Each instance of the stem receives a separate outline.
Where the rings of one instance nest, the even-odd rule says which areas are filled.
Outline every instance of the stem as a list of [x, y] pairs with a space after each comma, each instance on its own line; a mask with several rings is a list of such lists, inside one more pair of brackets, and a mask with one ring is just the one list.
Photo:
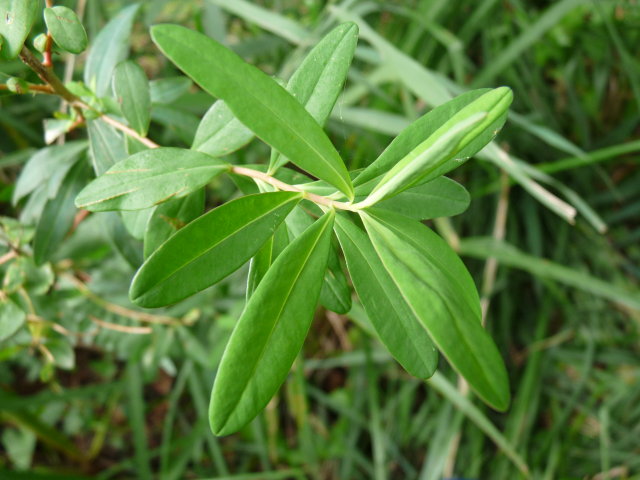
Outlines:
[[70, 103], [73, 103], [80, 100], [80, 99], [68, 90], [57, 76], [54, 71], [46, 66], [36, 58], [28, 48], [23, 47], [19, 55], [22, 61], [34, 71], [40, 78], [44, 82], [52, 88], [54, 92]]

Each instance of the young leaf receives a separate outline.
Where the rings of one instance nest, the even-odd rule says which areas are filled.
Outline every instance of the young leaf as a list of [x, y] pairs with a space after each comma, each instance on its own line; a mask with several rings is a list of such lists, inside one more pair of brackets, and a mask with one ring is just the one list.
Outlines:
[[182, 198], [174, 199], [159, 205], [155, 208], [147, 224], [144, 239], [144, 255], [146, 259], [165, 241], [178, 230], [201, 215], [204, 209], [205, 195], [205, 189], [201, 188]]
[[[402, 159], [407, 156], [457, 115], [485, 95], [493, 91], [489, 89], [479, 89], [464, 93], [445, 103], [436, 107], [407, 127], [395, 138], [377, 159], [358, 175], [354, 182], [356, 188], [384, 174]], [[461, 164], [463, 160], [474, 155], [488, 143], [505, 122], [507, 111], [497, 116], [495, 121], [457, 153], [454, 159], [443, 166], [441, 175]], [[431, 175], [422, 180], [426, 182], [435, 177]], [[357, 196], [363, 194], [356, 191]]]
[[45, 8], [44, 13], [45, 22], [49, 31], [55, 42], [61, 49], [71, 53], [78, 54], [85, 50], [88, 44], [88, 40], [86, 32], [80, 20], [74, 11], [67, 7], [63, 6], [55, 6], [50, 8]]
[[134, 277], [130, 290], [130, 297], [133, 302], [144, 307], [157, 307], [173, 304], [214, 284], [236, 270], [252, 257], [267, 240], [301, 198], [300, 194], [288, 192], [279, 192], [245, 196], [227, 203], [198, 218], [179, 230], [156, 250], [146, 261]]
[[209, 412], [210, 422], [213, 433], [217, 435], [227, 435], [240, 429], [256, 416], [276, 392], [285, 379], [302, 346], [312, 321], [327, 263], [334, 213], [330, 211], [290, 244], [275, 261], [251, 297], [228, 342], [213, 387]]
[[0, 0], [0, 43], [0, 58], [7, 60], [14, 58], [18, 55], [34, 23], [38, 16], [40, 7], [40, 0]]
[[142, 136], [146, 136], [149, 126], [150, 120], [151, 102], [149, 84], [148, 80], [144, 71], [139, 65], [132, 61], [124, 61], [117, 65], [114, 72], [113, 85], [114, 93], [119, 104], [123, 115], [131, 127]]
[[458, 215], [466, 210], [470, 203], [470, 195], [462, 185], [446, 177], [438, 177], [438, 178], [404, 191], [397, 195], [377, 204], [377, 208], [392, 211], [413, 218], [421, 220]]
[[423, 148], [424, 143], [393, 167], [380, 181], [366, 199], [358, 204], [359, 208], [364, 208], [397, 194], [417, 184], [428, 175], [439, 168], [457, 152], [462, 141], [480, 123], [486, 118], [486, 113], [481, 112], [461, 121], [444, 133], [433, 143]]
[[148, 208], [173, 198], [183, 197], [205, 185], [214, 177], [229, 169], [226, 165], [207, 155], [190, 150], [168, 147], [141, 151], [113, 165], [109, 170], [86, 186], [78, 196], [76, 202], [77, 207], [95, 211], [122, 210], [134, 210]]
[[53, 254], [72, 226], [76, 212], [74, 204], [74, 199], [85, 183], [88, 173], [88, 166], [83, 162], [79, 162], [69, 172], [56, 196], [47, 202], [37, 225], [34, 240], [33, 250], [35, 263], [39, 265], [50, 259]]
[[510, 397], [507, 372], [499, 352], [493, 341], [481, 324], [481, 313], [476, 290], [462, 263], [446, 243], [421, 223], [395, 215], [376, 212], [376, 216], [362, 212], [361, 216], [374, 247], [387, 271], [416, 317], [420, 320], [433, 341], [449, 362], [465, 379], [482, 400], [499, 411], [504, 411], [508, 406]]
[[210, 94], [225, 101], [237, 118], [258, 136], [301, 168], [335, 186], [349, 197], [353, 198], [353, 190], [347, 170], [338, 153], [322, 129], [301, 104], [274, 80], [256, 68], [246, 63], [234, 53], [217, 42], [197, 32], [175, 25], [158, 25], [151, 28], [152, 38], [166, 56]]
[[355, 289], [370, 320], [380, 339], [400, 364], [411, 374], [419, 378], [429, 378], [436, 370], [438, 359], [437, 352], [426, 330], [411, 309], [385, 269], [369, 239], [363, 231], [343, 216], [338, 216], [336, 220], [336, 232], [346, 260], [348, 269]]
[[[335, 28], [320, 41], [308, 54], [289, 80], [285, 89], [299, 101], [320, 126], [324, 125], [342, 89], [357, 43], [358, 29], [356, 24], [349, 22], [340, 25]], [[270, 161], [269, 171], [273, 172], [289, 161], [283, 156], [273, 149]]]
[[116, 65], [126, 58], [128, 54], [130, 37], [134, 19], [140, 7], [138, 2], [123, 9], [102, 29], [93, 42], [88, 55], [84, 73], [84, 83], [92, 88], [97, 96], [101, 97], [107, 94], [112, 83], [112, 76]]
[[218, 100], [210, 108], [200, 122], [191, 148], [215, 157], [225, 156], [244, 146], [253, 139], [253, 132], [243, 125], [234, 115], [224, 101]]

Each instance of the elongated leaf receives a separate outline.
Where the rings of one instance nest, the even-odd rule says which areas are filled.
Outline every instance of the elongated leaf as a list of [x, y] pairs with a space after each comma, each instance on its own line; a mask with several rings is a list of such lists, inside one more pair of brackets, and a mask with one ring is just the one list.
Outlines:
[[395, 196], [377, 204], [377, 208], [396, 212], [409, 217], [421, 220], [458, 215], [468, 208], [470, 201], [469, 192], [461, 185], [446, 177], [439, 177], [429, 182], [406, 190]]
[[39, 13], [40, 5], [40, 0], [0, 0], [0, 58], [5, 59], [11, 59], [16, 57], [19, 53]]
[[287, 226], [283, 224], [278, 227], [275, 233], [263, 246], [251, 260], [248, 276], [246, 297], [247, 301], [255, 291], [257, 287], [266, 274], [268, 270], [277, 257], [286, 247], [290, 242]]
[[[354, 23], [345, 23], [336, 27], [319, 42], [308, 54], [289, 80], [286, 87], [287, 91], [292, 94], [317, 122], [320, 126], [324, 125], [333, 108], [338, 97], [341, 92], [356, 47], [358, 28]], [[289, 161], [274, 149], [271, 156], [269, 170], [272, 172]]]
[[276, 260], [256, 289], [237, 324], [226, 348], [213, 386], [209, 414], [212, 431], [217, 435], [227, 435], [240, 429], [258, 414], [285, 380], [290, 368], [301, 349], [311, 323], [321, 287], [329, 250], [334, 213], [330, 211], [290, 244]]
[[194, 31], [176, 25], [159, 25], [152, 28], [152, 37], [163, 53], [209, 93], [225, 101], [236, 117], [258, 136], [301, 168], [335, 186], [349, 197], [353, 197], [353, 191], [348, 173], [337, 151], [319, 125], [296, 99], [289, 94], [272, 79], [258, 69], [245, 63], [241, 58], [214, 40]]
[[130, 290], [130, 297], [133, 302], [144, 307], [156, 307], [172, 304], [204, 289], [219, 281], [237, 269], [250, 259], [274, 232], [277, 227], [300, 199], [300, 194], [288, 192], [278, 192], [246, 196], [227, 203], [211, 211], [179, 230], [150, 256], [134, 277]]
[[480, 307], [475, 287], [463, 264], [444, 241], [419, 222], [392, 215], [376, 213], [375, 217], [365, 213], [360, 214], [374, 247], [387, 271], [402, 294], [415, 316], [419, 318], [432, 340], [450, 363], [465, 379], [482, 400], [497, 410], [504, 411], [508, 406], [510, 397], [507, 373], [499, 352], [488, 333], [482, 328]]
[[253, 137], [253, 132], [250, 130], [235, 117], [230, 109], [221, 99], [215, 102], [202, 119], [199, 125], [191, 148], [198, 151], [206, 153], [213, 156], [222, 156], [227, 155], [249, 143]]
[[366, 234], [359, 228], [344, 217], [338, 216], [336, 221], [338, 238], [342, 247], [353, 284], [369, 318], [380, 339], [398, 362], [411, 374], [419, 378], [429, 378], [434, 372], [437, 366], [438, 358], [437, 352], [426, 330], [413, 312], [387, 272]]
[[96, 211], [145, 209], [173, 198], [183, 197], [205, 185], [214, 177], [229, 168], [209, 156], [196, 151], [166, 147], [143, 151], [115, 164], [109, 170], [85, 187], [76, 200], [76, 205], [80, 208]]
[[117, 100], [120, 105], [121, 111], [130, 126], [142, 136], [146, 135], [149, 127], [150, 119], [151, 101], [149, 83], [144, 70], [137, 64], [131, 61], [123, 61], [115, 68], [113, 82], [113, 89]]
[[95, 174], [99, 176], [118, 162], [125, 159], [127, 156], [123, 136], [111, 126], [99, 118], [87, 122], [87, 128], [89, 139], [91, 157]]
[[362, 208], [373, 205], [380, 201], [393, 196], [416, 185], [431, 173], [437, 170], [455, 155], [464, 139], [474, 128], [486, 118], [486, 113], [481, 112], [461, 121], [442, 135], [432, 144], [423, 149], [419, 147], [393, 167], [380, 181], [366, 199], [358, 204]]
[[204, 208], [205, 194], [205, 189], [201, 188], [190, 194], [182, 198], [174, 199], [157, 206], [151, 215], [147, 224], [144, 239], [144, 254], [145, 258], [149, 257], [161, 244], [177, 231], [202, 214]]
[[74, 11], [67, 7], [63, 6], [55, 6], [51, 8], [45, 8], [44, 12], [44, 16], [47, 27], [56, 44], [62, 49], [71, 53], [78, 54], [82, 52], [87, 47], [88, 41], [86, 32], [80, 20]]
[[102, 29], [93, 42], [88, 55], [84, 73], [84, 82], [93, 89], [97, 96], [103, 96], [107, 94], [111, 85], [113, 73], [116, 65], [126, 58], [128, 54], [130, 37], [134, 19], [140, 5], [136, 3], [123, 9]]
[[56, 196], [47, 202], [36, 228], [34, 239], [34, 260], [37, 265], [49, 260], [72, 226], [77, 211], [74, 205], [74, 199], [85, 183], [88, 173], [88, 167], [84, 162], [80, 162], [71, 169]]
[[4, 296], [0, 300], [0, 342], [10, 337], [25, 323], [26, 317], [25, 312], [21, 309], [10, 299]]

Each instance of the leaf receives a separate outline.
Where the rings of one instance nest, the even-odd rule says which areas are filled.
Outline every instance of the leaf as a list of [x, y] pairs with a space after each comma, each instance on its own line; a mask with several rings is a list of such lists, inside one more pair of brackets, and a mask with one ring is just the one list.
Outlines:
[[230, 109], [222, 100], [218, 100], [211, 107], [202, 119], [199, 125], [191, 148], [198, 151], [217, 157], [227, 155], [243, 147], [253, 139], [253, 132], [246, 127], [235, 117]]
[[87, 127], [91, 157], [95, 174], [99, 176], [118, 162], [126, 158], [127, 154], [124, 143], [123, 137], [110, 125], [99, 119], [87, 121]]
[[[388, 146], [379, 157], [356, 177], [353, 184], [358, 187], [388, 172], [395, 164], [408, 155], [458, 113], [484, 95], [490, 92], [490, 89], [479, 89], [464, 93], [445, 103], [434, 108], [404, 129]], [[484, 133], [479, 135], [476, 140], [471, 142], [456, 155], [456, 167], [460, 164], [462, 159], [473, 156], [496, 135], [491, 129], [487, 129]], [[356, 194], [361, 194], [356, 188]]]
[[469, 275], [461, 261], [443, 240], [421, 223], [395, 215], [376, 212], [375, 216], [362, 212], [361, 216], [374, 247], [387, 271], [416, 317], [420, 320], [435, 344], [456, 371], [461, 374], [482, 400], [499, 411], [504, 411], [508, 406], [510, 397], [507, 372], [499, 352], [493, 341], [481, 324], [481, 313], [477, 292]]
[[0, 300], [0, 342], [5, 340], [12, 336], [26, 321], [26, 313], [15, 303], [4, 294]]
[[344, 217], [339, 215], [336, 220], [336, 233], [344, 253], [350, 275], [355, 289], [370, 320], [380, 339], [397, 361], [411, 374], [419, 378], [429, 378], [437, 367], [438, 358], [436, 350], [426, 330], [411, 309], [389, 275], [365, 232]]
[[151, 100], [148, 80], [144, 71], [139, 65], [132, 61], [125, 61], [118, 64], [114, 71], [113, 86], [114, 93], [119, 104], [122, 113], [131, 128], [132, 128], [142, 136], [146, 136], [150, 122]]
[[149, 81], [150, 91], [150, 97], [153, 104], [170, 104], [177, 100], [183, 95], [188, 93], [193, 84], [190, 79], [183, 76], [177, 76], [179, 77], [163, 78]]
[[454, 156], [466, 136], [480, 123], [487, 117], [486, 113], [480, 112], [462, 121], [441, 135], [434, 143], [422, 149], [423, 144], [394, 166], [379, 182], [368, 197], [357, 205], [361, 208], [365, 208], [375, 204], [380, 201], [393, 196], [417, 184], [431, 173], [435, 171]]
[[35, 264], [40, 265], [49, 260], [73, 225], [76, 212], [73, 199], [82, 188], [89, 172], [87, 165], [83, 162], [79, 162], [69, 172], [56, 196], [47, 202], [37, 225], [34, 240], [33, 250]]
[[84, 72], [84, 81], [95, 93], [99, 97], [107, 95], [112, 82], [112, 76], [117, 64], [126, 58], [128, 54], [130, 38], [134, 20], [140, 6], [138, 2], [123, 9], [111, 20], [107, 24], [96, 37], [89, 51]]
[[165, 241], [178, 230], [202, 214], [204, 209], [205, 195], [205, 189], [201, 188], [182, 198], [174, 199], [159, 205], [155, 208], [147, 224], [144, 239], [144, 255], [146, 259]]
[[301, 168], [335, 186], [349, 197], [353, 197], [353, 191], [347, 170], [338, 153], [322, 129], [306, 110], [274, 80], [256, 68], [245, 63], [240, 57], [217, 42], [197, 32], [175, 25], [159, 25], [152, 27], [152, 38], [166, 56], [210, 94], [225, 101], [237, 118], [258, 136]]
[[209, 412], [210, 422], [213, 433], [217, 435], [227, 435], [240, 429], [256, 416], [268, 402], [286, 378], [292, 364], [300, 351], [312, 321], [327, 263], [334, 214], [331, 210], [290, 244], [275, 261], [251, 297], [228, 342], [213, 387]]
[[18, 55], [39, 13], [40, 4], [40, 0], [0, 0], [0, 40], [0, 58], [7, 60], [14, 58]]
[[126, 228], [120, 215], [115, 212], [102, 212], [100, 216], [110, 240], [116, 250], [126, 261], [131, 267], [138, 268], [143, 262], [142, 243], [130, 235]]
[[47, 28], [52, 37], [55, 42], [61, 49], [71, 53], [78, 54], [85, 50], [88, 44], [88, 40], [86, 32], [80, 20], [74, 11], [67, 7], [63, 6], [55, 6], [53, 7], [44, 9], [44, 17]]
[[273, 236], [265, 243], [251, 260], [247, 281], [247, 287], [246, 298], [249, 299], [278, 255], [283, 251], [290, 242], [287, 226], [282, 223], [276, 230]]
[[[299, 101], [320, 126], [323, 126], [332, 110], [339, 95], [342, 91], [345, 79], [356, 47], [358, 35], [358, 27], [352, 23], [345, 23], [338, 26], [325, 36], [321, 40], [308, 54], [289, 80], [285, 89]], [[280, 155], [277, 151], [273, 150], [270, 161], [269, 171], [272, 172], [288, 162], [287, 158]]]
[[133, 237], [138, 240], [143, 240], [148, 222], [154, 210], [153, 206], [148, 208], [139, 210], [124, 211], [120, 211], [119, 215], [126, 229], [130, 234]]
[[173, 198], [183, 197], [205, 185], [213, 178], [229, 168], [208, 155], [190, 150], [168, 147], [162, 147], [140, 152], [115, 164], [106, 172], [87, 185], [77, 197], [76, 202], [77, 207], [95, 211], [122, 210], [134, 210], [148, 208]]
[[392, 211], [413, 218], [421, 220], [458, 215], [466, 210], [470, 203], [470, 195], [464, 187], [453, 180], [446, 177], [439, 177], [424, 184], [416, 186], [377, 204], [377, 208]]
[[301, 198], [300, 194], [288, 192], [278, 192], [245, 196], [227, 203], [203, 215], [175, 233], [150, 256], [134, 277], [130, 290], [130, 297], [133, 302], [144, 307], [154, 307], [172, 304], [204, 289], [223, 279], [250, 259], [267, 240]]

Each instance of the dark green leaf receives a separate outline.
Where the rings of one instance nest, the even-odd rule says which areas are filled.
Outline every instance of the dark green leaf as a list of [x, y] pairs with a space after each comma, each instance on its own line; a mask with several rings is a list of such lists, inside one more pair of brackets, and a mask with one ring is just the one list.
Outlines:
[[353, 197], [353, 191], [348, 173], [337, 151], [321, 128], [301, 104], [276, 82], [258, 69], [246, 63], [234, 53], [215, 41], [197, 32], [176, 25], [159, 25], [152, 28], [152, 37], [163, 53], [209, 93], [225, 101], [237, 118], [258, 136], [301, 168], [335, 186], [349, 197]]
[[272, 264], [277, 257], [290, 242], [288, 230], [284, 224], [278, 227], [275, 233], [263, 246], [251, 260], [248, 276], [246, 298], [249, 299]]
[[149, 257], [133, 279], [129, 295], [133, 302], [143, 307], [156, 307], [172, 304], [212, 285], [236, 270], [251, 258], [268, 239], [300, 199], [300, 194], [288, 192], [279, 192], [245, 196], [227, 203], [205, 214], [178, 231], [164, 243]]
[[0, 37], [2, 41], [0, 44], [0, 58], [5, 59], [11, 59], [16, 57], [19, 53], [39, 13], [40, 5], [40, 0], [0, 0]]
[[131, 127], [142, 136], [146, 136], [149, 127], [150, 119], [151, 102], [149, 84], [148, 80], [144, 71], [139, 65], [132, 61], [124, 61], [117, 65], [114, 72], [113, 83], [113, 90], [123, 115]]
[[21, 309], [10, 299], [3, 294], [2, 298], [0, 298], [0, 342], [10, 337], [25, 323], [26, 317], [25, 312]]
[[55, 6], [51, 8], [45, 8], [44, 13], [45, 22], [50, 34], [55, 42], [61, 49], [71, 53], [78, 54], [85, 50], [88, 44], [88, 40], [86, 32], [80, 20], [74, 11], [67, 7], [63, 6]]
[[[339, 25], [323, 38], [308, 54], [289, 80], [285, 89], [300, 102], [319, 125], [323, 126], [332, 110], [339, 95], [342, 91], [344, 82], [357, 44], [358, 30], [356, 24], [350, 22]], [[289, 161], [274, 150], [271, 156], [269, 170], [272, 172]]]
[[88, 173], [88, 166], [83, 162], [79, 162], [69, 172], [56, 196], [47, 202], [36, 228], [34, 239], [34, 261], [39, 265], [49, 260], [72, 226], [77, 211], [74, 205], [74, 199], [85, 183]]
[[253, 137], [253, 132], [243, 125], [239, 120], [235, 118], [234, 114], [221, 99], [215, 102], [202, 119], [199, 125], [191, 148], [217, 157], [227, 155], [249, 143]]
[[207, 155], [190, 150], [165, 147], [140, 152], [116, 164], [105, 173], [89, 184], [77, 197], [76, 204], [79, 208], [85, 208], [93, 211], [126, 210], [144, 209], [174, 198], [182, 197], [207, 184], [212, 178], [228, 169], [226, 165]]
[[237, 431], [253, 419], [268, 402], [286, 378], [290, 368], [301, 349], [311, 323], [321, 287], [329, 251], [334, 213], [330, 211], [290, 244], [275, 261], [251, 297], [229, 340], [213, 386], [209, 414], [212, 431], [217, 435], [226, 435]]
[[481, 324], [481, 312], [476, 290], [468, 273], [460, 260], [444, 241], [421, 223], [392, 214], [383, 214], [378, 211], [376, 217], [362, 212], [362, 218], [373, 245], [387, 271], [416, 317], [420, 320], [435, 344], [451, 364], [465, 379], [482, 400], [497, 410], [504, 411], [508, 406], [510, 397], [507, 372], [499, 352], [493, 341]]
[[130, 38], [134, 19], [140, 5], [136, 3], [123, 9], [102, 29], [93, 42], [88, 55], [84, 73], [84, 82], [100, 97], [107, 94], [111, 85], [113, 73], [116, 65], [126, 58], [128, 54]]
[[367, 314], [380, 339], [397, 361], [411, 374], [419, 378], [428, 378], [435, 372], [438, 359], [437, 352], [426, 330], [411, 309], [386, 270], [365, 232], [344, 217], [338, 216], [336, 221], [338, 238], [342, 247], [353, 284]]

